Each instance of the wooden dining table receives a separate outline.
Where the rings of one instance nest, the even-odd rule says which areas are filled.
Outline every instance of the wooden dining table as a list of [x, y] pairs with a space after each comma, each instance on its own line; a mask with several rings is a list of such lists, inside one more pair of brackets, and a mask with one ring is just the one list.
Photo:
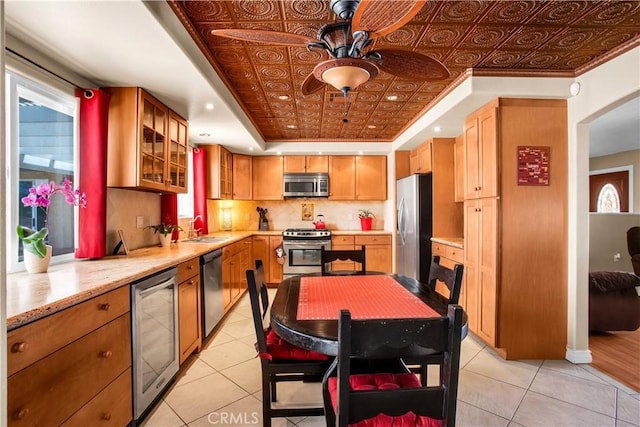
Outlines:
[[[423, 318], [441, 316], [447, 317], [448, 300], [434, 290], [415, 279], [400, 275], [367, 271], [367, 275], [322, 276], [318, 273], [290, 277], [280, 283], [272, 304], [270, 314], [271, 326], [276, 334], [290, 343], [303, 348], [332, 356], [338, 355], [338, 318], [340, 309], [349, 309], [354, 320], [362, 319], [401, 318]], [[465, 318], [463, 329], [463, 339], [467, 333], [467, 323]]]

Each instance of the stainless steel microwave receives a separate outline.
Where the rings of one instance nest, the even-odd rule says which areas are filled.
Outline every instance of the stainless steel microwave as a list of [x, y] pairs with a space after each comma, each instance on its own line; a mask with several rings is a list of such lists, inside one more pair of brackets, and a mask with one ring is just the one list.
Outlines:
[[284, 173], [284, 197], [328, 197], [329, 193], [329, 180], [328, 173]]

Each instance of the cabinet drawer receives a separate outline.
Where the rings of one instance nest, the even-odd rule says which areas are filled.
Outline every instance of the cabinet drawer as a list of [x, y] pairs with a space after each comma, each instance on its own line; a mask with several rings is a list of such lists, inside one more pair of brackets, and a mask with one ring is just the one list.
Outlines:
[[8, 351], [7, 358], [8, 376], [13, 374], [114, 319], [130, 311], [130, 286], [124, 286], [113, 291], [104, 294], [24, 326], [8, 332], [7, 337], [7, 343]]
[[132, 393], [131, 370], [130, 368], [125, 371], [94, 398], [90, 401], [63, 424], [64, 427], [79, 426], [77, 427], [94, 426], [109, 426], [120, 427], [128, 424], [132, 419]]
[[93, 398], [115, 378], [131, 366], [131, 350], [130, 317], [128, 313], [102, 327], [30, 366], [9, 377], [7, 382], [8, 392], [8, 417], [9, 425], [59, 425]]
[[437, 256], [446, 257], [446, 245], [439, 243], [432, 243], [432, 254], [433, 256]]
[[178, 283], [181, 283], [199, 273], [199, 258], [194, 258], [190, 260], [182, 263], [178, 265]]
[[354, 236], [352, 235], [343, 235], [341, 236], [332, 236], [331, 240], [332, 244], [332, 248], [336, 245], [354, 245]]
[[445, 256], [461, 264], [463, 263], [464, 255], [464, 250], [456, 247], [450, 246], [446, 246]]
[[369, 236], [355, 235], [355, 245], [391, 245], [392, 239], [390, 235], [373, 235]]

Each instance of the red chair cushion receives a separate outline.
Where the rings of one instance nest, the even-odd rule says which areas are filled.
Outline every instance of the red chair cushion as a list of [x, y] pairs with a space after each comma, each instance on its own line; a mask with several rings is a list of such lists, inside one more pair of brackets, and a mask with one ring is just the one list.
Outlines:
[[260, 355], [260, 357], [265, 357], [270, 360], [283, 361], [323, 361], [328, 360], [328, 356], [317, 352], [309, 351], [291, 344], [280, 337], [270, 328], [266, 333], [267, 355]]
[[[355, 391], [362, 390], [373, 390], [421, 387], [420, 381], [414, 374], [406, 373], [399, 374], [385, 373], [369, 374], [352, 375], [349, 379], [351, 390]], [[392, 425], [395, 427], [444, 427], [445, 421], [422, 416], [418, 416], [411, 411], [401, 416], [393, 417], [381, 413], [375, 417], [358, 422], [354, 424], [350, 424], [350, 427], [387, 427]], [[335, 413], [337, 403], [337, 378], [333, 377], [328, 379], [328, 388]]]

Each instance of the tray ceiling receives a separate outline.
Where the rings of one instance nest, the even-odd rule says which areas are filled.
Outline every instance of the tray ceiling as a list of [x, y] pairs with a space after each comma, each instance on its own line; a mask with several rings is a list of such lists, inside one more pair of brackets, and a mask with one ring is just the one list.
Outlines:
[[171, 7], [260, 133], [265, 141], [349, 141], [390, 142], [468, 75], [574, 77], [640, 44], [640, 1], [428, 1], [417, 15], [403, 27], [375, 41], [370, 49], [407, 49], [430, 56], [442, 62], [451, 72], [450, 78], [437, 82], [425, 82], [398, 78], [382, 71], [350, 94], [346, 103], [348, 122], [343, 122], [345, 103], [339, 92], [329, 86], [306, 97], [300, 92], [303, 81], [318, 63], [329, 58], [328, 53], [304, 48], [238, 41], [211, 35], [213, 29], [237, 28], [282, 31], [316, 38], [320, 27], [337, 19], [330, 9], [328, 0], [268, 1], [264, 0], [168, 1]]

